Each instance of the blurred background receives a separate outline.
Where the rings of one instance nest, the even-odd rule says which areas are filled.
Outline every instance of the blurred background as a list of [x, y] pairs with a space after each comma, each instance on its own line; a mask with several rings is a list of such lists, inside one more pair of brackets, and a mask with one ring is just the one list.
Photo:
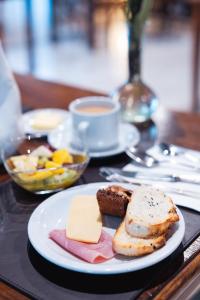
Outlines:
[[[9, 62], [13, 70], [20, 73], [30, 73], [40, 78], [60, 82], [103, 92], [109, 93], [127, 81], [128, 71], [127, 50], [128, 46], [127, 35], [127, 27], [123, 1], [119, 0], [14, 0], [0, 0], [0, 36]], [[142, 59], [142, 76], [147, 84], [155, 91], [163, 105], [170, 109], [186, 111], [198, 109], [198, 86], [197, 82], [199, 69], [198, 48], [200, 25], [196, 24], [200, 21], [196, 6], [199, 10], [199, 1], [169, 0], [154, 0], [152, 12], [146, 24], [143, 40]]]

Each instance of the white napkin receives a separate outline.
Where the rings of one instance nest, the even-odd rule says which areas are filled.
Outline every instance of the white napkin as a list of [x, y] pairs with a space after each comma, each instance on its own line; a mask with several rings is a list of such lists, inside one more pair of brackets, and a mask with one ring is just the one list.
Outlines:
[[[136, 180], [140, 183], [149, 184], [157, 186], [164, 189], [166, 191], [171, 189], [171, 193], [174, 188], [183, 192], [187, 192], [196, 193], [200, 195], [200, 185], [196, 184], [191, 184], [179, 182], [165, 182], [156, 180], [156, 181], [152, 179], [153, 173], [166, 174], [174, 174], [181, 175], [185, 174], [189, 175], [191, 179], [194, 178], [200, 178], [200, 170], [195, 169], [190, 169], [181, 165], [181, 163], [185, 163], [190, 162], [187, 160], [187, 156], [194, 161], [194, 167], [200, 166], [200, 152], [184, 148], [185, 154], [177, 156], [171, 158], [165, 156], [161, 154], [157, 145], [156, 145], [147, 151], [156, 158], [160, 160], [167, 160], [167, 162], [160, 163], [160, 164], [154, 167], [150, 168], [141, 167], [137, 165], [137, 166], [133, 163], [127, 164], [123, 169], [127, 171], [140, 171], [145, 173], [149, 175], [149, 180]], [[176, 203], [176, 204], [191, 208], [192, 206], [196, 210], [200, 212], [200, 198], [196, 197], [191, 197], [179, 195], [173, 199]]]
[[[17, 136], [22, 132], [21, 126], [19, 121], [21, 116], [21, 107], [20, 94], [15, 80], [9, 67], [2, 49], [1, 42], [0, 45], [0, 152], [3, 145], [8, 138]], [[1, 162], [1, 157], [0, 160]]]

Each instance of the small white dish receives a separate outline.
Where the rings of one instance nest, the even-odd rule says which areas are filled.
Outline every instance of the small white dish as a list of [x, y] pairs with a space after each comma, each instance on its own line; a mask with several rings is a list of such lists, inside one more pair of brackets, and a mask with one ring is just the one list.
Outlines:
[[[140, 140], [140, 136], [139, 132], [136, 127], [130, 124], [126, 123], [120, 123], [119, 128], [119, 141], [118, 146], [112, 149], [96, 152], [91, 152], [90, 151], [89, 156], [93, 158], [98, 158], [107, 157], [119, 154], [125, 151], [126, 148], [131, 145], [133, 146], [137, 144]], [[73, 148], [72, 149], [71, 142], [73, 137], [71, 135], [72, 130], [71, 129], [71, 124], [70, 117], [65, 123], [49, 133], [48, 137], [48, 141], [51, 146], [57, 149], [60, 148], [67, 148], [72, 151], [77, 150]]]
[[[151, 254], [136, 258], [117, 255], [113, 258], [105, 262], [97, 264], [92, 264], [85, 262], [66, 251], [49, 239], [49, 234], [52, 229], [64, 229], [66, 225], [67, 215], [71, 201], [77, 194], [86, 195], [95, 195], [98, 189], [103, 186], [107, 186], [111, 184], [107, 182], [102, 182], [100, 183], [93, 183], [79, 186], [63, 191], [52, 196], [38, 206], [31, 215], [28, 225], [28, 235], [31, 243], [37, 252], [47, 260], [61, 267], [75, 271], [94, 274], [111, 274], [124, 273], [143, 269], [153, 265], [163, 260], [175, 251], [181, 243], [183, 239], [185, 231], [185, 225], [183, 217], [179, 209], [177, 209], [180, 219], [172, 228], [172, 232], [165, 245]], [[112, 235], [113, 235], [121, 220], [120, 218], [108, 216], [104, 217], [104, 229]], [[119, 183], [111, 183], [114, 184], [119, 184], [129, 189], [133, 189], [133, 185]], [[174, 195], [174, 199], [180, 196]]]
[[[43, 109], [38, 109], [29, 111], [23, 114], [21, 118], [21, 122], [23, 130], [25, 134], [31, 134], [37, 136], [47, 135], [50, 132], [66, 120], [69, 116], [69, 112], [65, 110], [61, 109], [51, 108], [47, 108]], [[53, 128], [47, 128], [49, 127], [43, 129], [35, 128], [34, 126], [34, 122], [37, 122], [38, 118], [41, 119], [42, 117], [43, 121], [45, 118], [46, 116], [47, 123], [49, 120], [53, 120], [53, 118], [56, 118], [55, 127], [51, 124]]]

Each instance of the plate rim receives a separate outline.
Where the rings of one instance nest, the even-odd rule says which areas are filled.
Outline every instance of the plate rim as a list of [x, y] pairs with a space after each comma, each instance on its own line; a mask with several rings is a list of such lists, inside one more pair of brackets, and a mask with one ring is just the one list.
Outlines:
[[[80, 189], [89, 187], [94, 188], [98, 188], [105, 185], [116, 184], [126, 186], [130, 188], [130, 185], [118, 182], [96, 182], [94, 183], [89, 183], [73, 187], [55, 194], [49, 197], [44, 201], [38, 205], [32, 213], [29, 219], [27, 228], [29, 241], [35, 250], [44, 258], [49, 262], [54, 264], [65, 269], [83, 273], [92, 274], [102, 274], [106, 275], [115, 274], [129, 273], [129, 272], [141, 270], [156, 264], [160, 262], [166, 258], [174, 252], [180, 245], [184, 237], [185, 233], [185, 222], [182, 214], [178, 207], [177, 210], [180, 218], [179, 223], [179, 234], [180, 236], [177, 243], [174, 244], [170, 252], [166, 252], [161, 250], [166, 248], [167, 244], [161, 248], [156, 251], [160, 251], [162, 253], [157, 258], [153, 260], [149, 260], [149, 262], [144, 265], [144, 262], [141, 267], [136, 267], [138, 268], [133, 267], [129, 260], [127, 264], [123, 265], [123, 268], [119, 265], [113, 269], [113, 265], [102, 265], [105, 267], [99, 269], [98, 266], [95, 270], [96, 264], [91, 264], [81, 260], [77, 262], [76, 261], [71, 264], [68, 263], [64, 264], [61, 262], [57, 261], [48, 254], [48, 256], [44, 251], [44, 249], [40, 249], [37, 245], [37, 241], [34, 241], [31, 236], [31, 231], [34, 224], [34, 219], [38, 212], [46, 206], [48, 207], [49, 203], [59, 201], [55, 199], [62, 194], [75, 191]], [[99, 267], [103, 264], [98, 264]], [[147, 254], [144, 258], [149, 256]]]
[[[119, 144], [115, 149], [102, 151], [96, 152], [90, 152], [89, 154], [91, 158], [102, 158], [109, 157], [120, 154], [124, 152], [127, 146], [126, 144], [124, 148], [119, 142]], [[131, 141], [130, 144], [135, 146], [136, 145], [139, 143], [141, 136], [139, 130], [132, 124], [124, 122], [120, 122], [119, 125], [119, 127], [123, 127], [127, 129], [125, 130], [129, 130], [131, 129], [134, 134], [134, 140]], [[61, 128], [57, 127], [59, 128], [56, 128], [50, 132], [49, 131], [48, 137], [48, 141], [51, 146], [55, 147], [55, 144], [51, 141], [53, 134], [55, 134], [54, 130], [55, 131], [60, 130], [60, 132], [64, 129], [60, 127]], [[69, 126], [67, 121], [64, 126]], [[77, 150], [70, 146], [69, 146], [72, 150]]]

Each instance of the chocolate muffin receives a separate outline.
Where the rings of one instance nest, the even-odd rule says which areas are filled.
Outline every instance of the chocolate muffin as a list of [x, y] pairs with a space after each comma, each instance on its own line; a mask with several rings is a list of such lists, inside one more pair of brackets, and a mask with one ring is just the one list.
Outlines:
[[97, 192], [97, 200], [99, 205], [100, 211], [103, 214], [107, 214], [115, 216], [119, 216], [121, 217], [125, 216], [127, 206], [131, 198], [133, 191], [124, 188], [120, 186], [114, 185], [112, 185], [104, 189], [99, 189]]

